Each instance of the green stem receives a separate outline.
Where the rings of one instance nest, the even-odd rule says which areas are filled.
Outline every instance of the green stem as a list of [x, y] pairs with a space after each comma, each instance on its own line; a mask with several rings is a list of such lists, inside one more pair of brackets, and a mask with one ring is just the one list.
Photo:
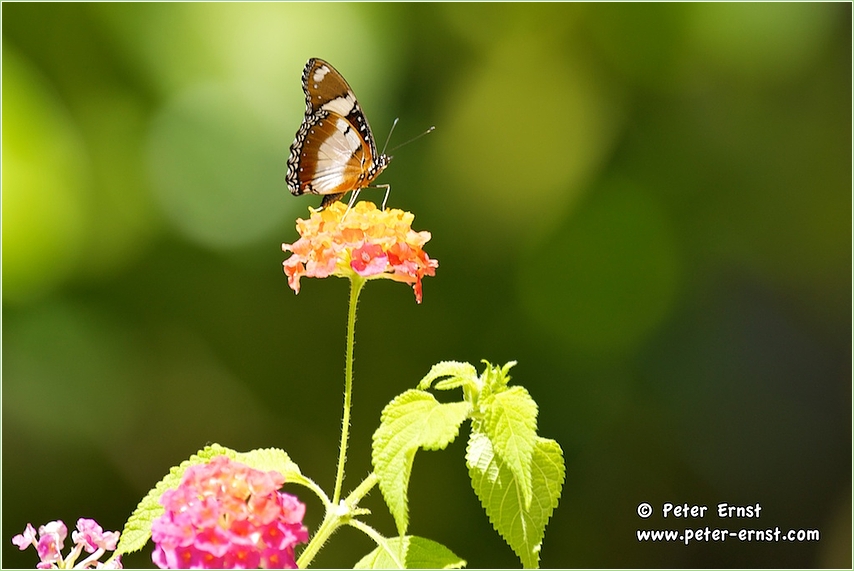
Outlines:
[[348, 523], [356, 512], [354, 510], [358, 503], [378, 482], [376, 475], [372, 473], [342, 502], [341, 497], [349, 432], [354, 356], [354, 334], [357, 304], [360, 293], [367, 280], [358, 276], [351, 277], [345, 360], [345, 385], [341, 440], [335, 486], [332, 501], [326, 500], [326, 513], [323, 521], [309, 543], [300, 555], [296, 563], [299, 569], [306, 569], [332, 534], [342, 525]]
[[302, 552], [296, 562], [298, 569], [305, 569], [310, 565], [314, 558], [329, 538], [334, 532], [341, 525], [340, 518], [332, 509], [328, 509], [323, 521], [318, 529], [312, 537], [309, 543]]
[[379, 480], [375, 473], [371, 472], [355, 490], [349, 494], [346, 500], [349, 505], [353, 506], [357, 506], [359, 502], [363, 499], [378, 482]]
[[333, 506], [337, 506], [340, 500], [344, 476], [344, 470], [349, 433], [354, 353], [354, 332], [358, 299], [366, 280], [358, 276], [350, 277], [351, 282], [347, 330], [345, 365], [345, 386], [343, 412], [341, 440], [338, 465], [332, 502]]
[[378, 477], [372, 472], [365, 479], [344, 501], [344, 505], [340, 507], [336, 504], [326, 504], [327, 510], [323, 521], [309, 543], [302, 552], [296, 562], [299, 569], [305, 569], [310, 565], [316, 555], [338, 528], [345, 524], [352, 524], [352, 517], [366, 510], [356, 510], [357, 505], [371, 490], [378, 482]]

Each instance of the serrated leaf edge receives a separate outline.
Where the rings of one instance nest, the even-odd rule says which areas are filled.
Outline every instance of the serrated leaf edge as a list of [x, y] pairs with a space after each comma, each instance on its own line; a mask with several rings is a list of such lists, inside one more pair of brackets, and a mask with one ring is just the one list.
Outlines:
[[[451, 554], [456, 561], [450, 561], [444, 565], [441, 569], [459, 569], [466, 566], [467, 562], [444, 545], [432, 540], [418, 536], [408, 535], [386, 538], [387, 546], [392, 548], [399, 547], [401, 542], [405, 542], [405, 550], [401, 553], [392, 555], [390, 552], [388, 556], [394, 558], [398, 555], [402, 555], [404, 566], [408, 563], [409, 550], [413, 547], [413, 541], [420, 542], [425, 542], [439, 547]], [[378, 546], [361, 558], [354, 568], [363, 569], [377, 569], [377, 567], [359, 567], [358, 565], [367, 559], [371, 557], [371, 563], [374, 564], [381, 553], [389, 551], [382, 546]], [[424, 548], [422, 545], [417, 547]], [[406, 566], [405, 568], [414, 568]], [[430, 567], [435, 569], [438, 567]]]
[[444, 383], [441, 388], [437, 385], [438, 390], [446, 390], [445, 387], [449, 388], [475, 382], [478, 376], [475, 367], [468, 363], [455, 361], [442, 361], [432, 366], [430, 370], [421, 380], [417, 386], [420, 389], [425, 390], [430, 388], [434, 381], [443, 377], [451, 377], [454, 381], [453, 386], [449, 386], [445, 381], [440, 381], [440, 384]]
[[[415, 456], [419, 449], [432, 450], [444, 449], [458, 436], [461, 425], [467, 419], [471, 409], [470, 404], [465, 402], [451, 403], [440, 403], [430, 392], [414, 389], [409, 389], [392, 400], [383, 410], [381, 417], [381, 424], [372, 436], [372, 464], [378, 479], [381, 493], [394, 519], [400, 536], [404, 536], [408, 525], [408, 487]], [[417, 397], [433, 407], [423, 418], [422, 423], [425, 427], [430, 425], [429, 418], [435, 414], [445, 415], [448, 408], [465, 407], [465, 413], [453, 427], [445, 439], [434, 442], [424, 442], [423, 431], [416, 434], [415, 444], [405, 442], [389, 452], [389, 444], [394, 441], [393, 426], [402, 417], [392, 416], [396, 408], [418, 402], [412, 397]], [[393, 465], [391, 460], [401, 456], [402, 461], [394, 479], [384, 477], [388, 471], [377, 465], [382, 462], [384, 467]], [[377, 447], [386, 432], [393, 433], [382, 448]], [[402, 502], [398, 502], [395, 494], [396, 483], [402, 490]], [[415, 424], [409, 421], [407, 425]]]
[[[208, 462], [216, 456], [225, 455], [232, 458], [238, 453], [215, 443], [190, 456], [190, 458], [171, 468], [168, 474], [164, 477], [145, 495], [127, 521], [124, 527], [114, 556], [138, 551], [144, 547], [151, 535], [150, 527], [154, 520], [162, 514], [164, 509], [158, 500], [165, 490], [176, 488], [186, 470], [191, 466]], [[139, 526], [135, 527], [136, 522], [140, 522]]]
[[[546, 447], [554, 446], [560, 459], [560, 463], [553, 463], [555, 469], [560, 475], [555, 496], [546, 509], [539, 508], [543, 514], [542, 529], [535, 530], [536, 536], [529, 536], [526, 518], [531, 519], [531, 508], [525, 508], [522, 502], [517, 500], [519, 511], [512, 518], [509, 526], [503, 526], [495, 519], [499, 514], [490, 513], [490, 508], [487, 504], [487, 498], [481, 497], [474, 476], [494, 481], [494, 476], [501, 472], [500, 457], [495, 453], [493, 444], [485, 433], [472, 431], [466, 449], [466, 462], [474, 491], [492, 526], [519, 558], [525, 567], [537, 567], [539, 559], [539, 552], [545, 533], [545, 529], [557, 506], [561, 495], [566, 475], [562, 449], [556, 441], [536, 436], [535, 452], [549, 459]], [[470, 464], [471, 452], [477, 438], [482, 438], [489, 443], [492, 453], [492, 459], [484, 466]], [[512, 532], [516, 518], [520, 518], [519, 524], [523, 529], [523, 543], [532, 545], [531, 552], [519, 551], [504, 530], [508, 533]], [[511, 481], [505, 486], [505, 493], [512, 493], [513, 489], [518, 490], [518, 478], [505, 466], [504, 468], [509, 472]], [[550, 480], [541, 468], [541, 475], [547, 487]], [[532, 455], [532, 473], [534, 468]], [[530, 537], [531, 541], [525, 539]], [[535, 545], [533, 539], [537, 540]]]
[[[481, 425], [490, 441], [495, 455], [500, 458], [522, 484], [521, 488], [525, 507], [529, 509], [532, 498], [532, 476], [531, 471], [533, 452], [536, 442], [537, 419], [539, 407], [525, 387], [514, 386], [491, 396], [484, 405], [485, 411], [484, 421]], [[524, 407], [533, 409], [532, 418], [522, 418], [520, 423], [518, 417], [514, 416], [518, 409], [510, 406], [506, 406], [508, 397], [518, 402], [525, 401]], [[530, 439], [515, 433], [512, 429], [520, 425], [524, 427]], [[511, 431], [510, 437], [506, 435], [505, 431]]]

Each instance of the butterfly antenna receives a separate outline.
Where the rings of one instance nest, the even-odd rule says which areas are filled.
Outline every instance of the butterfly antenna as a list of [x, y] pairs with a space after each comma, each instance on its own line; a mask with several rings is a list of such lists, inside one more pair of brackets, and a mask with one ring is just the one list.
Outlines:
[[430, 128], [418, 135], [392, 148], [389, 152], [393, 152], [395, 150], [401, 147], [413, 142], [430, 133], [435, 130], [435, 126], [431, 126]]
[[381, 155], [385, 155], [385, 153], [387, 146], [390, 141], [391, 136], [397, 124], [398, 124], [399, 118], [395, 118], [395, 119], [391, 128], [389, 132], [381, 153]]

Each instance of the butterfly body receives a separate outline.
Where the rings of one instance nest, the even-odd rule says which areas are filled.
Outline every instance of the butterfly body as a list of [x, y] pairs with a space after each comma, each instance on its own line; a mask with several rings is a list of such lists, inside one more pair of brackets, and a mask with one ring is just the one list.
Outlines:
[[293, 195], [312, 194], [324, 195], [321, 208], [341, 199], [345, 193], [368, 187], [387, 166], [392, 158], [378, 152], [371, 129], [352, 90], [342, 76], [329, 63], [313, 57], [306, 64], [301, 80], [306, 99], [305, 117], [291, 146], [287, 165], [286, 184]]

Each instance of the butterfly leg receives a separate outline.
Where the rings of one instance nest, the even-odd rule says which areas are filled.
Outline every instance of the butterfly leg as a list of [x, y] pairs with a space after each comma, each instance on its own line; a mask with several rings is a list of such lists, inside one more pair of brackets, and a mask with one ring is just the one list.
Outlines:
[[349, 201], [347, 209], [341, 219], [342, 222], [346, 216], [354, 205], [357, 198], [359, 194], [361, 189], [357, 189], [352, 192], [351, 197]]
[[386, 204], [390, 193], [390, 185], [386, 184], [387, 185], [378, 185], [377, 188], [385, 188], [386, 192], [382, 203], [382, 209], [384, 212], [386, 208]]
[[348, 204], [348, 211], [353, 207], [359, 194], [361, 189], [357, 189], [353, 191], [352, 192], [351, 197]]

